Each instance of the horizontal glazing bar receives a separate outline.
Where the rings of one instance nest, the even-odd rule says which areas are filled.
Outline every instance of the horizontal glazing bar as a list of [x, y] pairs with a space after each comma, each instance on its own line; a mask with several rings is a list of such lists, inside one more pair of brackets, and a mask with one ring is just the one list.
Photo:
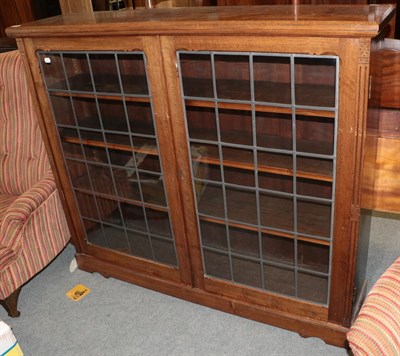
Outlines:
[[93, 196], [121, 202], [131, 204], [131, 205], [143, 207], [151, 209], [158, 211], [167, 212], [169, 211], [168, 207], [163, 206], [145, 202], [143, 201], [124, 198], [119, 196], [112, 195], [96, 192], [95, 193], [92, 191], [74, 187], [74, 190], [84, 194], [92, 195]]
[[[264, 225], [259, 226], [254, 224], [243, 222], [237, 221], [232, 219], [222, 220], [220, 218], [202, 213], [198, 213], [199, 217], [202, 220], [212, 222], [218, 224], [225, 225], [226, 222], [230, 226], [245, 229], [252, 231], [256, 231], [260, 230], [264, 233], [270, 234], [274, 234], [278, 236], [293, 239], [295, 235], [293, 231], [281, 229], [273, 227], [263, 226]], [[313, 243], [318, 244], [329, 246], [332, 239], [328, 238], [304, 233], [300, 233], [296, 235], [299, 240], [306, 241]]]
[[[245, 191], [255, 192], [258, 191], [264, 193], [268, 193], [275, 196], [280, 196], [294, 198], [292, 197], [297, 197], [307, 201], [325, 203], [332, 203], [332, 199], [328, 199], [310, 196], [305, 196], [276, 190], [272, 190], [261, 188], [252, 187], [246, 186], [230, 183], [224, 183], [225, 187], [236, 188]], [[203, 183], [201, 182], [209, 183], [213, 185], [217, 185], [222, 186], [222, 182], [218, 181], [214, 181], [205, 179], [193, 178], [195, 182]]]
[[[236, 257], [245, 260], [258, 263], [262, 262], [267, 265], [278, 267], [293, 271], [297, 270], [297, 271], [321, 277], [326, 277], [330, 276], [326, 273], [320, 272], [313, 270], [306, 269], [301, 267], [297, 267], [297, 268], [292, 265], [286, 264], [282, 264], [278, 262], [268, 261], [270, 260], [264, 259], [260, 260], [259, 258], [241, 254], [236, 252], [231, 251], [230, 254], [232, 257]], [[203, 249], [208, 251], [217, 253], [228, 256], [228, 250], [222, 250], [215, 248], [207, 246], [203, 246]]]
[[[271, 148], [267, 148], [259, 146], [254, 147], [249, 145], [236, 144], [232, 143], [225, 142], [221, 142], [221, 146], [224, 147], [239, 148], [243, 149], [252, 150], [255, 148], [260, 152], [280, 153], [290, 155], [294, 153], [298, 156], [303, 157], [317, 158], [329, 160], [332, 160], [336, 158], [334, 155], [327, 155], [311, 153], [297, 151], [277, 149]], [[208, 144], [217, 146], [218, 142], [216, 141], [208, 140], [193, 138], [189, 138], [190, 143]]]
[[88, 132], [105, 133], [116, 134], [120, 135], [136, 137], [141, 138], [147, 138], [154, 139], [157, 137], [154, 135], [144, 134], [131, 132], [123, 131], [118, 131], [102, 129], [90, 128], [85, 127], [81, 126], [74, 126], [62, 124], [57, 124], [57, 127], [61, 128], [72, 129], [78, 129], [81, 131]]
[[115, 100], [120, 100], [126, 97], [131, 98], [141, 98], [146, 99], [145, 103], [150, 101], [150, 95], [140, 94], [133, 94], [121, 93], [109, 92], [111, 93], [104, 92], [100, 92], [90, 91], [59, 89], [49, 88], [48, 91], [51, 94], [65, 94], [65, 96], [71, 94], [72, 96], [75, 94], [87, 98], [91, 98], [95, 96], [101, 99], [107, 94], [107, 99], [112, 100], [115, 98]]
[[145, 170], [140, 168], [136, 168], [132, 166], [118, 166], [118, 165], [100, 162], [93, 162], [87, 159], [83, 159], [75, 158], [76, 157], [71, 158], [67, 157], [68, 162], [69, 161], [73, 161], [81, 163], [87, 163], [91, 165], [92, 166], [100, 166], [106, 168], [110, 167], [113, 168], [128, 170], [132, 170], [148, 174], [159, 177], [163, 174], [160, 172]]
[[84, 216], [82, 216], [83, 219], [106, 226], [108, 226], [121, 229], [121, 230], [125, 230], [128, 232], [134, 232], [139, 233], [143, 235], [149, 236], [160, 240], [172, 242], [172, 238], [170, 238], [152, 233], [150, 233], [140, 230], [133, 229], [128, 227], [124, 227], [121, 225], [114, 224], [109, 222], [105, 222], [101, 220], [91, 219], [93, 218], [88, 218]]
[[258, 56], [263, 57], [271, 57], [292, 58], [290, 57], [299, 58], [304, 58], [333, 59], [337, 59], [337, 56], [329, 55], [324, 55], [302, 54], [291, 54], [267, 52], [231, 52], [209, 51], [194, 51], [196, 52], [190, 51], [180, 50], [176, 52], [179, 54], [190, 54], [194, 55], [201, 54], [230, 55], [234, 56], [241, 55], [250, 57], [250, 55], [258, 57]]

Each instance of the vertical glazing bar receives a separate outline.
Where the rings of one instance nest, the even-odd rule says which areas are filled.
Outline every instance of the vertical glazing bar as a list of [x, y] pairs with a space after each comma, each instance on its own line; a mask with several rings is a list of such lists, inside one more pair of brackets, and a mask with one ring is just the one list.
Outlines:
[[255, 181], [256, 203], [257, 214], [258, 236], [259, 256], [260, 260], [261, 276], [261, 283], [262, 289], [266, 290], [265, 289], [264, 267], [263, 254], [262, 234], [261, 227], [261, 217], [260, 200], [260, 196], [258, 176], [258, 167], [257, 144], [257, 132], [255, 104], [255, 89], [254, 76], [253, 57], [253, 53], [249, 53], [250, 79], [251, 101], [252, 122], [253, 140], [253, 149], [254, 169]]
[[[140, 198], [142, 203], [144, 202], [138, 170], [137, 163], [136, 155], [134, 151], [134, 146], [131, 135], [129, 135], [130, 145], [131, 145], [134, 165], [135, 175], [138, 183]], [[123, 102], [126, 118], [128, 117], [127, 112], [124, 94], [121, 76], [120, 75], [120, 71], [118, 63], [118, 58], [115, 53], [115, 58], [118, 76], [120, 87], [121, 94], [123, 95]], [[146, 214], [146, 210], [142, 204], [144, 216], [147, 236], [149, 240], [152, 255], [152, 259], [155, 260], [155, 256], [153, 248], [152, 241], [149, 228]], [[125, 221], [124, 223], [124, 228], [127, 240], [127, 232], [125, 226]], [[130, 131], [129, 119], [127, 120], [128, 127]], [[122, 213], [121, 214], [121, 218], [124, 220]], [[114, 185], [114, 189], [116, 188]], [[104, 136], [104, 131], [103, 134]], [[114, 182], [114, 177], [113, 180]]]
[[[90, 75], [92, 83], [92, 86], [94, 90], [94, 96], [96, 105], [96, 109], [98, 114], [102, 137], [103, 137], [104, 146], [106, 153], [107, 157], [108, 165], [107, 164], [109, 170], [115, 194], [117, 194], [116, 184], [110, 163], [111, 163], [106, 139], [104, 130], [103, 121], [100, 108], [98, 101], [97, 92], [93, 75], [90, 59], [89, 53], [86, 53]], [[126, 241], [128, 241], [129, 241], [127, 233], [123, 219], [122, 208], [121, 210], [120, 201], [116, 199], [117, 204], [120, 215], [123, 222], [123, 226], [122, 226], [124, 233]], [[116, 59], [114, 53], [114, 61]], [[130, 250], [129, 242], [128, 242], [128, 246]]]
[[[127, 127], [129, 128], [129, 120], [127, 120], [127, 115], [125, 102], [122, 83], [120, 73], [117, 54], [114, 53], [114, 58], [116, 65], [117, 69], [118, 81], [119, 79], [120, 93], [121, 93], [123, 97], [122, 99], [124, 110], [125, 115], [125, 119], [127, 123]], [[130, 252], [131, 254], [132, 252], [129, 240], [126, 229], [125, 220], [122, 211], [121, 204], [119, 200], [117, 200], [118, 209], [119, 211], [125, 235], [126, 242]], [[105, 144], [105, 148], [107, 156], [107, 160], [111, 166], [111, 160], [109, 154], [107, 142], [105, 138], [104, 131], [103, 133], [103, 137]], [[115, 180], [113, 173], [112, 176], [111, 174], [114, 189], [115, 192], [117, 192]], [[101, 114], [99, 109], [99, 114], [101, 126], [103, 131], [103, 126]], [[112, 169], [110, 165], [110, 168], [112, 174]]]
[[[82, 152], [84, 158], [84, 162], [88, 176], [89, 181], [95, 204], [100, 224], [103, 234], [105, 241], [108, 243], [107, 235], [105, 233], [103, 224], [101, 218], [100, 210], [98, 206], [97, 200], [95, 197], [95, 192], [94, 190], [91, 176], [89, 172], [89, 168], [87, 163], [86, 154], [82, 142], [83, 142], [81, 136], [80, 131], [80, 127], [78, 124], [78, 120], [72, 98], [69, 80], [65, 66], [63, 53], [60, 52], [61, 63], [62, 63], [64, 74], [66, 80], [67, 88], [74, 118], [78, 133], [78, 135]], [[72, 179], [70, 175], [68, 170], [67, 170], [70, 177], [71, 185], [72, 183]], [[88, 60], [88, 56], [86, 52], [86, 60]], [[86, 237], [87, 239], [86, 228], [85, 230]], [[74, 193], [75, 196], [75, 190]]]
[[297, 216], [297, 181], [296, 177], [297, 167], [297, 145], [296, 138], [297, 140], [296, 123], [296, 108], [295, 85], [295, 56], [291, 54], [290, 58], [291, 92], [292, 116], [292, 146], [293, 155], [292, 153], [293, 163], [293, 175], [292, 179], [293, 187], [293, 219], [294, 241], [294, 264], [295, 286], [295, 296], [298, 297], [298, 245]]
[[335, 205], [336, 179], [337, 148], [338, 125], [339, 121], [338, 115], [339, 105], [339, 75], [340, 71], [339, 64], [340, 66], [339, 58], [336, 58], [335, 61], [336, 70], [335, 75], [335, 107], [334, 130], [333, 165], [332, 195], [331, 197], [332, 201], [331, 206], [331, 216], [330, 237], [331, 245], [330, 243], [329, 266], [328, 274], [327, 299], [327, 305], [329, 305], [330, 299], [330, 293], [331, 275], [333, 251], [334, 237], [334, 227]]
[[215, 61], [214, 54], [215, 53], [211, 52], [211, 61], [212, 79], [214, 98], [215, 112], [217, 133], [218, 147], [220, 162], [220, 169], [223, 194], [224, 206], [224, 219], [225, 223], [228, 253], [230, 272], [231, 281], [234, 281], [233, 274], [233, 267], [231, 251], [230, 240], [230, 234], [228, 220], [226, 191], [224, 174], [223, 163], [223, 156], [221, 140], [221, 136], [219, 119], [218, 102], [218, 96], [216, 83], [215, 66]]

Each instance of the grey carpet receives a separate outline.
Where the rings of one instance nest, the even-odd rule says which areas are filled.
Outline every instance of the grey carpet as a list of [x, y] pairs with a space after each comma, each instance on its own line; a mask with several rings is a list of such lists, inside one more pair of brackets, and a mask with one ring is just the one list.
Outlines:
[[[83, 355], [87, 356], [110, 355], [303, 355], [348, 355], [346, 350], [330, 346], [316, 338], [303, 339], [298, 334], [228, 314], [174, 298], [114, 279], [106, 279], [98, 274], [91, 274], [78, 270], [71, 274], [68, 269], [74, 253], [74, 247], [68, 246], [60, 256], [47, 268], [32, 280], [22, 289], [19, 306], [21, 317], [14, 319], [9, 318], [3, 309], [0, 310], [0, 318], [11, 326], [25, 354], [34, 356]], [[400, 221], [398, 217], [376, 215], [373, 219], [368, 270], [369, 283], [373, 283], [400, 253]], [[65, 293], [76, 285], [81, 283], [92, 289], [90, 294], [77, 303], [65, 297]]]

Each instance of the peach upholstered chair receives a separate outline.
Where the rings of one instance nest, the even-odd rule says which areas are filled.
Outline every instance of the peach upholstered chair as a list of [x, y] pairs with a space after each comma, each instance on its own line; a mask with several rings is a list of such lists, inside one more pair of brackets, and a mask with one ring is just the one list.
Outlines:
[[5, 308], [10, 316], [18, 316], [17, 302], [21, 286], [42, 269], [64, 248], [70, 237], [64, 214], [61, 205], [59, 195], [50, 168], [41, 134], [39, 129], [37, 116], [33, 106], [21, 57], [17, 51], [13, 51], [0, 54], [0, 302]]

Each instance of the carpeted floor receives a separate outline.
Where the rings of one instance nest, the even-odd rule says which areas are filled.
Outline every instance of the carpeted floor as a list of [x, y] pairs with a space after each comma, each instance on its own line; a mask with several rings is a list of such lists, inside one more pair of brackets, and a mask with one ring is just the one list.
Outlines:
[[[214, 310], [147, 290], [112, 278], [106, 279], [98, 274], [91, 274], [78, 270], [71, 274], [68, 269], [74, 254], [74, 248], [69, 245], [56, 260], [22, 289], [19, 307], [21, 314], [20, 318], [12, 319], [7, 316], [4, 310], [0, 308], [0, 318], [11, 326], [25, 354], [33, 356], [83, 355], [87, 356], [114, 355], [301, 355], [348, 355], [346, 350], [330, 346], [315, 338], [304, 339], [297, 334]], [[377, 215], [373, 218], [368, 269], [367, 273], [370, 284], [374, 282], [400, 253], [400, 216]], [[92, 291], [78, 303], [66, 298], [65, 293], [78, 284], [84, 284]]]

